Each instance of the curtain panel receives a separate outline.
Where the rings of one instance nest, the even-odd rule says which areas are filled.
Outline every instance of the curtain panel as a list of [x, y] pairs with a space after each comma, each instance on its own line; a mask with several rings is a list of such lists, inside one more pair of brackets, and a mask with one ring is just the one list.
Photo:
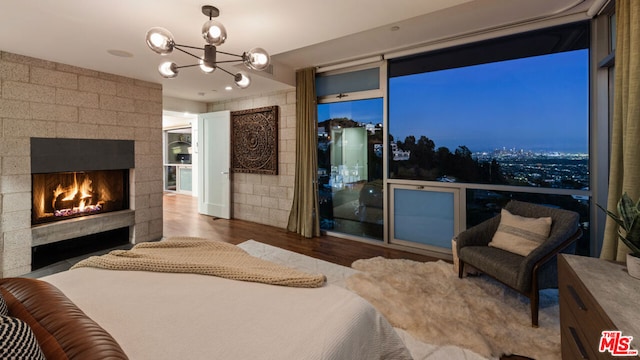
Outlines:
[[320, 235], [320, 230], [318, 214], [317, 162], [317, 117], [315, 79], [315, 68], [309, 68], [296, 71], [296, 161], [294, 194], [292, 206], [289, 216], [287, 229], [309, 238]]
[[[622, 194], [627, 193], [633, 200], [638, 200], [640, 193], [640, 160], [638, 143], [640, 142], [640, 1], [634, 0], [616, 0], [616, 41], [614, 83], [614, 98], [612, 131], [610, 143], [611, 153], [607, 208], [614, 211]], [[624, 261], [629, 249], [617, 238], [618, 226], [613, 220], [607, 217], [602, 249], [600, 257], [607, 260]]]

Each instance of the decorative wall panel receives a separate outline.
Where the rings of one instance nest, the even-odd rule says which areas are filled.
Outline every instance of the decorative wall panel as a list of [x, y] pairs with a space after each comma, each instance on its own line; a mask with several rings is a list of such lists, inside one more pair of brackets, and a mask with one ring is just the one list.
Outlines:
[[232, 152], [232, 171], [242, 173], [253, 173], [274, 175], [278, 175], [278, 106], [265, 107], [247, 110], [231, 112], [232, 130], [231, 138]]

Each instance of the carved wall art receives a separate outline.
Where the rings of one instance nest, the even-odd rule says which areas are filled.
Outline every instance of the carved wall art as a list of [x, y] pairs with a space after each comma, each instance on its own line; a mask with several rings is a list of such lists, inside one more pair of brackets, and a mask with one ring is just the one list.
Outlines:
[[261, 108], [231, 112], [232, 130], [231, 138], [232, 146], [232, 171], [242, 173], [255, 173], [262, 174], [277, 175], [278, 171], [278, 106], [270, 106]]

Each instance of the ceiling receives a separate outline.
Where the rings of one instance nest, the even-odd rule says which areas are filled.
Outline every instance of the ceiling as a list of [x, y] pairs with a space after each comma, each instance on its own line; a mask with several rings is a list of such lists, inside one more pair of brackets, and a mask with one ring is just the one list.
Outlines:
[[[209, 3], [192, 0], [71, 0], [55, 1], [29, 0], [0, 0], [0, 50], [163, 84], [163, 95], [175, 98], [206, 102], [249, 96], [293, 87], [296, 69], [312, 66], [328, 65], [364, 57], [409, 49], [457, 37], [526, 22], [544, 17], [584, 14], [596, 0], [322, 0], [219, 0]], [[254, 47], [262, 47], [272, 55], [273, 73], [252, 72], [252, 85], [246, 89], [224, 90], [225, 86], [233, 84], [233, 78], [220, 71], [207, 75], [194, 68], [182, 69], [176, 79], [162, 79], [156, 70], [163, 58], [147, 48], [144, 36], [149, 28], [159, 26], [169, 29], [179, 44], [201, 47], [204, 43], [200, 33], [202, 24], [209, 19], [201, 12], [202, 5], [215, 5], [220, 11], [219, 21], [227, 28], [228, 39], [218, 50], [239, 54]], [[167, 57], [181, 65], [194, 63], [188, 55], [175, 52]], [[131, 56], [114, 56], [108, 52], [122, 52]], [[233, 65], [226, 65], [227, 69], [235, 73]]]

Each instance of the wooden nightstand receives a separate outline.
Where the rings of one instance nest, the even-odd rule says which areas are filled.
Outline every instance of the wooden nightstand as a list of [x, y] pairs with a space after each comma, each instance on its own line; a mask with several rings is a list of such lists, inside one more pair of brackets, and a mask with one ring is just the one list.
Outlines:
[[594, 258], [563, 254], [559, 254], [558, 261], [559, 291], [562, 359], [638, 359], [638, 356], [630, 357], [613, 356], [610, 352], [598, 352], [602, 331], [620, 330], [623, 336], [633, 336], [631, 346], [635, 349], [640, 349], [640, 313], [638, 309], [640, 302], [640, 281], [629, 276], [624, 265]]

